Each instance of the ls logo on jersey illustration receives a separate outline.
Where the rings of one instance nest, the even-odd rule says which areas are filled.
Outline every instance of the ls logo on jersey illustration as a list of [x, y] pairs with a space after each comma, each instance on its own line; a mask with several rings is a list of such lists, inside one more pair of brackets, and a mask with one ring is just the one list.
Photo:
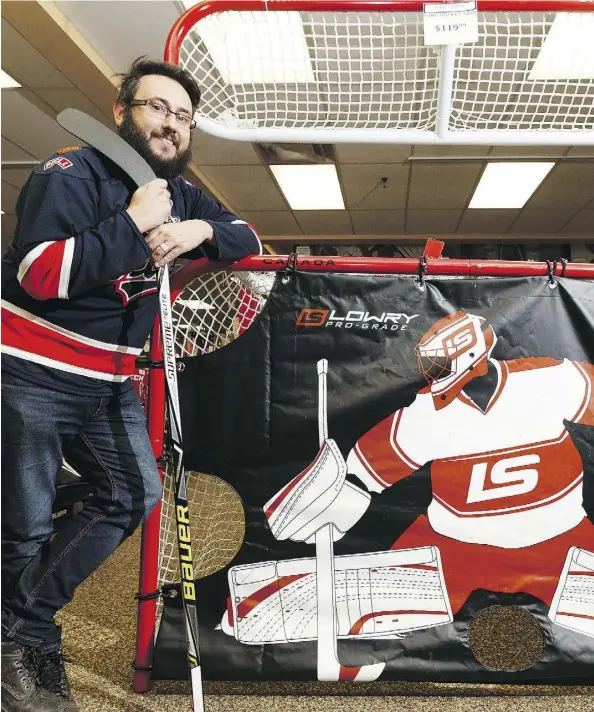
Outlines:
[[481, 502], [524, 494], [534, 490], [538, 482], [538, 470], [529, 466], [540, 464], [540, 457], [537, 453], [506, 458], [495, 462], [489, 471], [487, 462], [476, 463], [472, 469], [467, 499], [467, 503]]
[[157, 292], [156, 271], [150, 266], [146, 267], [121, 276], [112, 282], [117, 293], [121, 296], [123, 305], [126, 306], [132, 301], [142, 296]]

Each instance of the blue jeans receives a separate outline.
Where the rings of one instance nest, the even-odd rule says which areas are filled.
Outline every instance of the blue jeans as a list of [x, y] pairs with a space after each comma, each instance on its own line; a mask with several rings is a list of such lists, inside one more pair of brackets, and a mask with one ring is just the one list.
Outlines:
[[[43, 388], [6, 374], [2, 378], [2, 634], [23, 644], [38, 647], [47, 653], [60, 645], [60, 629], [54, 621], [54, 614], [72, 599], [75, 590], [141, 523], [160, 500], [161, 484], [147, 432], [145, 415], [133, 387], [115, 396], [85, 398]], [[57, 477], [64, 457], [93, 486], [94, 492], [81, 511], [66, 523], [53, 538], [52, 511]]]

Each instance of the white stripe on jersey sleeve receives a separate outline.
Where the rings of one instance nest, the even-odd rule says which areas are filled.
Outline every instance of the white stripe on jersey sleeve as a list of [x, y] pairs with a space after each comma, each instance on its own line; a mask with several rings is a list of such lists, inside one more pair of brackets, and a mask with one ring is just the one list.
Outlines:
[[58, 293], [58, 298], [63, 299], [68, 299], [68, 290], [75, 245], [75, 238], [71, 237], [65, 241], [65, 245], [60, 274], [60, 279]]
[[258, 254], [261, 255], [263, 254], [263, 250], [262, 243], [258, 234], [254, 228], [250, 224], [245, 221], [241, 220], [236, 220], [231, 222], [231, 224], [240, 224], [245, 225], [252, 231], [256, 238], [258, 242], [259, 250]]
[[24, 258], [19, 265], [19, 268], [17, 276], [19, 283], [21, 283], [28, 270], [36, 259], [48, 248], [57, 241], [49, 241], [41, 243], [32, 249]]

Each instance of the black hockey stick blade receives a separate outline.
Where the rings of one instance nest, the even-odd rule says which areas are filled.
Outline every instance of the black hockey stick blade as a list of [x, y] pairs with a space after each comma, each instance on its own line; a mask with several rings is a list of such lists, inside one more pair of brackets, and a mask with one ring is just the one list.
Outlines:
[[56, 119], [60, 126], [78, 138], [99, 151], [119, 166], [134, 182], [137, 186], [141, 186], [153, 180], [157, 177], [145, 159], [123, 139], [110, 129], [89, 115], [76, 109], [68, 108], [59, 113]]

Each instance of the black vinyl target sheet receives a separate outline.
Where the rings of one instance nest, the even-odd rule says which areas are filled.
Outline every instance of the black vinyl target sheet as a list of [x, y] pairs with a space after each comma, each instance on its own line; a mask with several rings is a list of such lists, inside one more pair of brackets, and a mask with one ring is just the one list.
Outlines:
[[[246, 512], [245, 539], [238, 554], [223, 570], [197, 581], [201, 647], [205, 678], [240, 680], [392, 679], [487, 682], [592, 680], [594, 668], [594, 284], [561, 278], [552, 289], [547, 278], [426, 279], [424, 289], [407, 276], [294, 273], [285, 284], [278, 276], [263, 313], [236, 341], [206, 356], [186, 359], [179, 383], [187, 468], [216, 475], [237, 490]], [[472, 646], [472, 625], [482, 613], [512, 608], [533, 622], [542, 642], [529, 662], [503, 666], [478, 654]], [[166, 600], [157, 647], [155, 677], [186, 677], [180, 597]], [[323, 625], [319, 619], [322, 565], [332, 566], [334, 625]], [[337, 668], [319, 657], [318, 634], [326, 636], [334, 629]], [[333, 560], [316, 558], [317, 530], [333, 533]], [[516, 646], [524, 629], [511, 626], [505, 633]], [[320, 372], [325, 362], [327, 375], [322, 389]]]

